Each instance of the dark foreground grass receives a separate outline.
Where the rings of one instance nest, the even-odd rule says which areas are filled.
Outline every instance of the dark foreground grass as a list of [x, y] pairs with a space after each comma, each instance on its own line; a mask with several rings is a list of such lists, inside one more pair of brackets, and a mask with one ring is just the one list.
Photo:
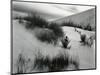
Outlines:
[[73, 70], [75, 70], [79, 69], [79, 60], [76, 60], [78, 59], [74, 57], [69, 55], [69, 54], [64, 53], [66, 52], [61, 52], [57, 54], [57, 55], [52, 58], [49, 58], [51, 57], [47, 55], [43, 55], [39, 50], [38, 53], [36, 53], [33, 61], [30, 60], [26, 58], [25, 57], [23, 54], [19, 54], [16, 64], [16, 71], [17, 69], [16, 73], [18, 74], [22, 73], [20, 74], [24, 73], [33, 72], [37, 71], [35, 72], [46, 72], [44, 71], [48, 72], [59, 71], [68, 70], [68, 69], [70, 65], [74, 66], [70, 68]]
[[26, 73], [27, 72], [29, 68], [28, 69], [28, 64], [30, 61], [30, 59], [26, 59], [24, 55], [22, 54], [23, 53], [19, 54], [17, 59], [16, 66], [17, 73]]
[[69, 67], [68, 66], [72, 64], [73, 66], [74, 64], [75, 69], [79, 69], [79, 62], [77, 60], [73, 60], [69, 58], [69, 55], [64, 54], [60, 53], [52, 59], [49, 58], [49, 56], [45, 56], [40, 53], [39, 52], [39, 56], [36, 56], [35, 61], [34, 59], [34, 64], [32, 70], [37, 69], [35, 70], [43, 71], [44, 69], [48, 69], [46, 71], [52, 72], [53, 71], [58, 71], [65, 70]]
[[52, 59], [51, 64], [49, 67], [49, 71], [58, 71], [62, 70], [67, 67], [68, 67], [69, 63], [68, 56], [61, 54], [58, 55]]

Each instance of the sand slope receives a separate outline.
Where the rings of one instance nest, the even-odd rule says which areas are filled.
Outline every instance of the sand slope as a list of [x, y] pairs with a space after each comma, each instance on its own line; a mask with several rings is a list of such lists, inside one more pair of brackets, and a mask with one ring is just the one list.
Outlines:
[[[23, 24], [18, 24], [20, 23], [16, 20], [13, 20], [13, 68], [14, 68], [13, 72], [16, 72], [16, 66], [15, 66], [17, 58], [20, 53], [23, 53], [24, 54], [26, 58], [31, 58], [34, 62], [34, 56], [37, 52], [39, 50], [45, 55], [49, 55], [51, 59], [55, 56], [60, 52], [66, 52], [67, 54], [68, 50], [66, 48], [65, 50], [58, 45], [59, 46], [55, 46], [41, 42], [38, 40], [37, 39], [34, 35], [34, 30], [32, 33], [31, 31], [26, 29]], [[95, 53], [94, 46], [91, 47], [91, 48], [87, 46], [82, 46], [79, 41], [80, 41], [80, 37], [78, 33], [74, 31], [74, 28], [72, 27], [63, 27], [63, 29], [66, 35], [68, 35], [69, 39], [70, 37], [71, 43], [70, 41], [71, 49], [69, 50], [70, 54], [74, 55], [79, 56], [80, 62], [80, 69], [84, 69], [95, 68]], [[96, 34], [93, 32], [87, 31], [79, 29], [77, 29], [83, 32], [81, 33], [86, 33], [88, 36]], [[31, 62], [30, 64], [32, 64]]]

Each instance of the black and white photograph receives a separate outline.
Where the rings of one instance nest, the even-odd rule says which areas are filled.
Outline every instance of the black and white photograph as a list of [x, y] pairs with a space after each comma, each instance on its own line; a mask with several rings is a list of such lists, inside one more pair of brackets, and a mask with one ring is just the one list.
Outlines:
[[70, 71], [89, 70], [96, 69], [96, 6], [94, 5], [85, 5], [77, 4], [57, 3], [44, 2], [28, 1], [18, 1], [14, 0], [16, 1], [12, 1], [11, 6], [11, 18], [12, 42], [11, 57], [12, 55], [11, 64], [12, 74], [25, 74], [36, 73], [55, 72]]

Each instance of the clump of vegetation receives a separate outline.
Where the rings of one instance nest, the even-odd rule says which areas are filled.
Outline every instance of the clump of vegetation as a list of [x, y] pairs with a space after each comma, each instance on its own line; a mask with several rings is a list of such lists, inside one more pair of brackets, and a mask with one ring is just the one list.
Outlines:
[[30, 59], [26, 59], [23, 55], [24, 54], [19, 54], [16, 65], [17, 73], [26, 73], [28, 69], [28, 66], [27, 66], [30, 61]]
[[69, 63], [69, 57], [65, 54], [60, 53], [55, 57], [53, 58], [49, 67], [49, 71], [59, 71], [63, 70], [63, 69], [68, 67]]
[[[59, 24], [56, 23], [52, 23], [52, 22], [50, 23], [41, 17], [36, 15], [31, 15], [31, 16], [24, 17], [23, 19], [27, 21], [26, 28], [28, 28], [28, 29], [33, 29], [33, 28], [41, 28], [41, 30], [40, 33], [37, 34], [37, 38], [43, 42], [52, 43], [56, 44], [58, 39], [62, 37], [63, 37], [64, 34], [62, 29]], [[37, 32], [39, 32], [38, 30]], [[39, 30], [39, 29], [38, 29]]]
[[86, 30], [92, 31], [94, 29], [89, 25], [91, 24], [87, 24], [84, 28]]
[[81, 34], [80, 36], [81, 40], [81, 42], [85, 43], [86, 41], [86, 35], [85, 34]]
[[61, 23], [61, 26], [67, 26], [80, 28], [85, 30], [92, 31], [94, 30], [89, 23], [86, 25], [77, 24], [71, 21], [67, 22], [65, 22]]
[[82, 36], [81, 34], [81, 43], [83, 43], [83, 45], [86, 45], [90, 47], [93, 45], [93, 36], [87, 37], [86, 36], [84, 33]]
[[70, 46], [69, 45], [70, 41], [68, 37], [66, 35], [66, 38], [61, 39], [62, 47], [65, 48], [70, 49], [72, 47]]
[[35, 15], [31, 15], [31, 16], [24, 17], [23, 19], [27, 21], [28, 23], [26, 26], [26, 28], [32, 29], [36, 27], [40, 27], [43, 28], [47, 27], [48, 23], [46, 20], [39, 16]]
[[38, 52], [35, 56], [34, 65], [32, 66], [32, 70], [36, 69], [37, 70], [42, 71], [46, 69], [47, 69], [50, 64], [50, 60], [49, 57], [45, 56], [41, 53], [40, 52], [39, 50]]
[[71, 21], [68, 22], [64, 22], [60, 25], [65, 26], [76, 27], [78, 25]]
[[48, 25], [48, 29], [51, 29], [53, 31], [57, 38], [63, 37], [64, 35], [64, 33], [60, 25], [56, 23], [51, 23]]
[[56, 45], [57, 44], [57, 40], [65, 35], [64, 34], [64, 33], [61, 27], [55, 23], [50, 23], [52, 24], [49, 24], [47, 28], [40, 28], [36, 29], [38, 30], [36, 34], [36, 37], [43, 42], [52, 43]]
[[[60, 29], [61, 28], [60, 25], [63, 26], [77, 27], [77, 28], [80, 28], [86, 30], [92, 31], [96, 29], [91, 27], [90, 23], [87, 24], [87, 25], [76, 24], [76, 23], [74, 23], [73, 21], [69, 21], [69, 22], [62, 22], [60, 25], [57, 23], [50, 22], [50, 23], [46, 20], [40, 16], [35, 14], [31, 14], [25, 17], [21, 17], [20, 15], [19, 17], [15, 17], [15, 19], [19, 19], [19, 23], [22, 23], [22, 20], [24, 20], [27, 21], [26, 28], [32, 29], [36, 27], [40, 27], [40, 28], [51, 28], [51, 29], [54, 29], [54, 31], [56, 31], [56, 29], [60, 30], [58, 31], [58, 33], [59, 33], [59, 31], [61, 32], [61, 29]], [[60, 36], [61, 34], [59, 34]], [[56, 28], [57, 27], [57, 28]], [[57, 32], [56, 32], [57, 33]]]
[[73, 60], [68, 57], [70, 56], [65, 53], [61, 54], [63, 53], [60, 53], [56, 56], [54, 58], [50, 59], [49, 56], [45, 56], [41, 53], [39, 52], [36, 56], [34, 62], [34, 64], [32, 70], [37, 69], [35, 70], [43, 71], [44, 69], [48, 69], [44, 71], [51, 71], [49, 72], [54, 71], [60, 71], [68, 68], [68, 66], [72, 64], [73, 66], [74, 64], [75, 69], [78, 69], [79, 67], [79, 62], [77, 60]]
[[87, 37], [84, 45], [86, 45], [90, 47], [93, 45], [93, 39], [91, 35], [88, 39]]
[[48, 43], [52, 43], [57, 42], [57, 37], [52, 30], [45, 28], [40, 28], [36, 29], [36, 36], [40, 41]]

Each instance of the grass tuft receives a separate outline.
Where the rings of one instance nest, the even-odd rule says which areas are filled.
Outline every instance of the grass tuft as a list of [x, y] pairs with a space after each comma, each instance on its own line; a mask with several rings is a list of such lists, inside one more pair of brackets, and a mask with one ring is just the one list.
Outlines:
[[16, 65], [17, 73], [26, 73], [28, 70], [28, 64], [30, 61], [30, 59], [26, 59], [23, 54], [19, 54]]
[[[77, 69], [79, 68], [79, 63], [77, 61], [73, 60], [70, 59], [68, 54], [67, 56], [66, 53], [62, 53], [64, 54], [60, 53], [56, 56], [51, 59], [50, 60], [49, 56], [45, 56], [41, 53], [40, 52], [36, 55], [34, 63], [33, 70], [35, 69], [41, 71], [45, 71], [43, 70], [51, 72], [52, 71], [60, 71], [65, 69], [66, 70], [70, 64], [74, 65], [76, 70]], [[48, 70], [45, 70], [46, 69]]]

